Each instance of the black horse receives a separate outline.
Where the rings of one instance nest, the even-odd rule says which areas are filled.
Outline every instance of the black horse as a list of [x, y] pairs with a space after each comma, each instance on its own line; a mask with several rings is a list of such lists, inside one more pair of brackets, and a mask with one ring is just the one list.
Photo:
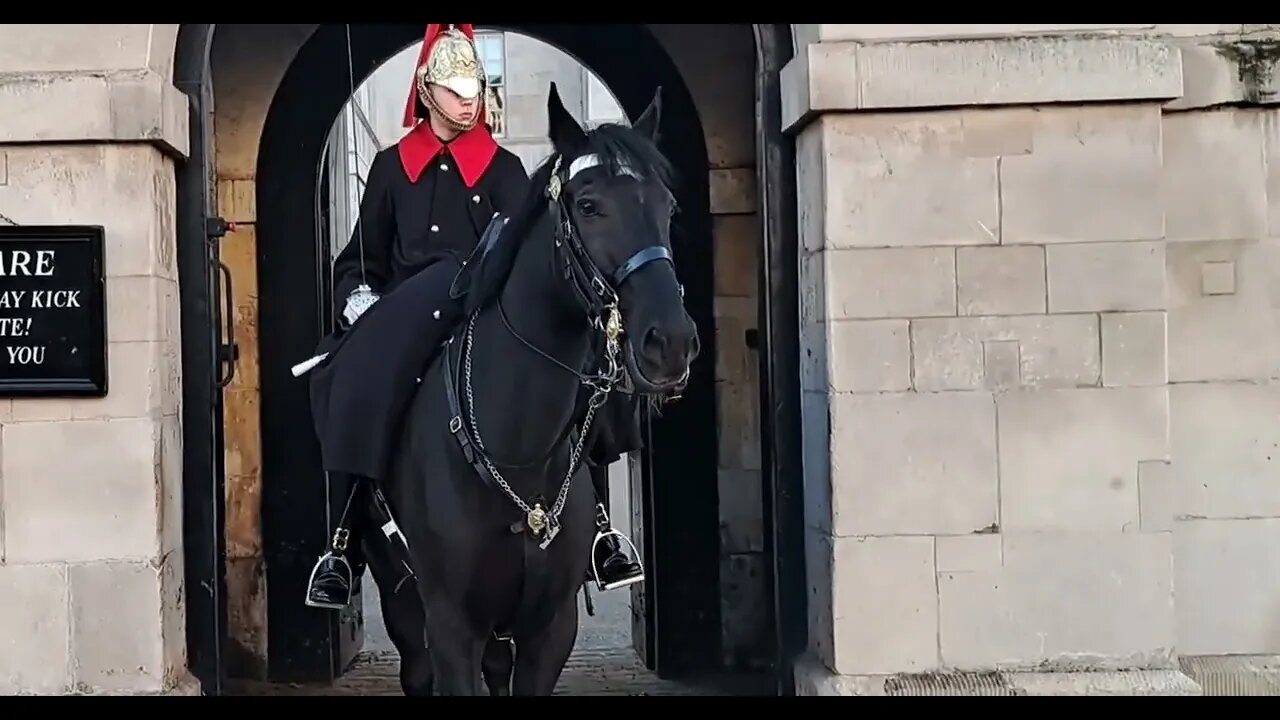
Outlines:
[[577, 593], [585, 579], [596, 529], [593, 490], [582, 462], [583, 449], [595, 436], [605, 403], [621, 400], [612, 393], [631, 393], [660, 402], [680, 394], [699, 349], [696, 327], [684, 308], [668, 237], [675, 208], [670, 165], [655, 146], [661, 108], [660, 91], [632, 128], [611, 123], [586, 132], [565, 109], [552, 82], [547, 109], [554, 154], [532, 175], [531, 194], [520, 211], [505, 219], [499, 233], [488, 233], [455, 281], [467, 318], [424, 373], [402, 424], [401, 445], [384, 490], [404, 542], [398, 545], [370, 532], [365, 538], [366, 559], [382, 594], [384, 620], [401, 657], [401, 679], [405, 694], [480, 695], [484, 680], [490, 694], [551, 695], [577, 637]]

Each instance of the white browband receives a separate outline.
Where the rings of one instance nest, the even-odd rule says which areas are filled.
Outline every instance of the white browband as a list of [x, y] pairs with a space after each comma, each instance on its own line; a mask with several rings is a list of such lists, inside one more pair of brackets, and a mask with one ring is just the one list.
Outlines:
[[[597, 154], [588, 154], [576, 158], [570, 165], [568, 176], [570, 180], [579, 173], [590, 168], [598, 166], [602, 163]], [[640, 175], [628, 167], [624, 165], [619, 168], [621, 174], [640, 179]]]

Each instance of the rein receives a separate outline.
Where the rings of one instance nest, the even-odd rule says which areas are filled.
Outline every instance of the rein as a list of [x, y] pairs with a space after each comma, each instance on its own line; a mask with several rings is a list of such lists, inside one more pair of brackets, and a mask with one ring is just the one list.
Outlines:
[[[474, 348], [474, 326], [481, 309], [473, 311], [467, 322], [458, 367], [454, 367], [450, 359], [452, 341], [446, 346], [444, 379], [451, 416], [449, 428], [468, 462], [482, 479], [500, 489], [525, 515], [525, 524], [542, 549], [547, 548], [560, 531], [560, 518], [596, 412], [606, 401], [608, 396], [625, 378], [620, 339], [624, 330], [616, 289], [641, 267], [658, 259], [674, 263], [669, 249], [661, 245], [648, 246], [636, 252], [607, 277], [590, 257], [565, 205], [564, 185], [578, 173], [602, 163], [597, 155], [584, 155], [574, 160], [562, 179], [560, 154], [556, 158], [545, 194], [557, 219], [554, 237], [556, 252], [578, 301], [586, 313], [589, 329], [601, 333], [603, 342], [597, 343], [595, 352], [603, 369], [598, 374], [589, 375], [566, 365], [524, 338], [511, 325], [499, 297], [496, 303], [505, 328], [518, 340], [559, 367], [576, 376], [584, 387], [592, 389], [564, 479], [551, 508], [547, 509], [537, 500], [532, 507], [510, 487], [485, 448], [477, 425], [472, 385], [472, 352]], [[456, 388], [457, 376], [461, 369], [467, 402], [466, 421]], [[548, 456], [575, 430], [571, 421], [548, 451]], [[624, 167], [621, 172], [639, 178], [634, 172]], [[512, 528], [513, 532], [521, 532], [517, 522]]]

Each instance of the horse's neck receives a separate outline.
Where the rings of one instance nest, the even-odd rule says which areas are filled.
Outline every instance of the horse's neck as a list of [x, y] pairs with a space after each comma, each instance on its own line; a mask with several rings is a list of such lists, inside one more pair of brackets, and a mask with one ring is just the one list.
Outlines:
[[[491, 304], [476, 319], [472, 360], [472, 388], [474, 392], [476, 418], [485, 448], [498, 463], [524, 464], [547, 458], [554, 444], [564, 437], [582, 388], [578, 378], [528, 346], [521, 339], [569, 367], [581, 372], [591, 342], [585, 318], [576, 323], [565, 313], [568, 279], [563, 278], [554, 259], [553, 239], [545, 234], [548, 224], [538, 224], [524, 239], [498, 303]], [[521, 469], [536, 472], [540, 466]]]

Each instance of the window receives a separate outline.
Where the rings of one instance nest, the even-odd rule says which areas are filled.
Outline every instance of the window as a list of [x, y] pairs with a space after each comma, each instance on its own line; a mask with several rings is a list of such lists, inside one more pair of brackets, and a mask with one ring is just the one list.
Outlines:
[[492, 133], [497, 137], [502, 137], [505, 133], [505, 37], [503, 33], [491, 32], [477, 32], [475, 38], [480, 60], [487, 76], [486, 109]]

